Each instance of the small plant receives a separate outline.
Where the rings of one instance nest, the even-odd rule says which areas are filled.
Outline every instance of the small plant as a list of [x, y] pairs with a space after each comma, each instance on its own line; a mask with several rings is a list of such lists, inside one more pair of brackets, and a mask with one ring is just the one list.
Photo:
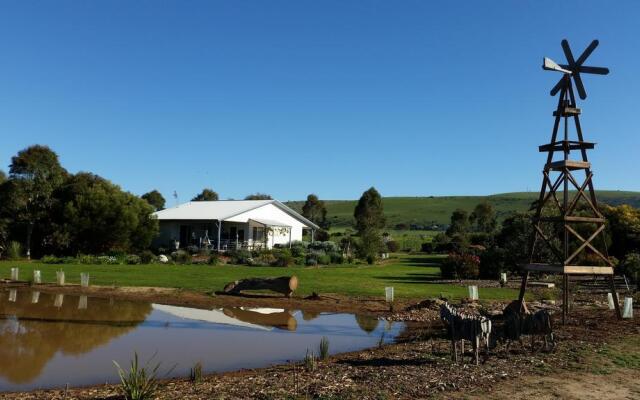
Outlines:
[[329, 342], [328, 338], [323, 336], [320, 342], [319, 347], [319, 356], [320, 360], [325, 360], [328, 358], [329, 354]]
[[378, 348], [382, 348], [384, 344], [385, 334], [386, 333], [382, 332], [381, 336], [378, 342]]
[[313, 352], [308, 349], [304, 358], [304, 365], [307, 370], [307, 371], [312, 372], [316, 370], [317, 366], [317, 360]]
[[129, 400], [145, 400], [152, 399], [160, 386], [157, 374], [161, 364], [159, 363], [152, 367], [150, 365], [155, 355], [143, 366], [139, 364], [137, 352], [135, 352], [129, 371], [124, 370], [116, 361], [113, 361], [116, 367], [121, 383], [121, 388], [126, 399]]
[[202, 364], [201, 362], [197, 362], [192, 368], [190, 368], [189, 378], [190, 382], [194, 383], [198, 383], [202, 381]]
[[221, 260], [219, 255], [217, 254], [219, 253], [211, 253], [208, 258], [207, 263], [209, 265], [217, 265], [221, 263]]
[[150, 250], [146, 250], [142, 252], [141, 252], [139, 256], [140, 260], [142, 264], [149, 264], [153, 263], [156, 259], [156, 257]]
[[21, 258], [22, 256], [22, 246], [19, 242], [15, 241], [10, 241], [12, 242], [9, 242], [7, 247], [6, 254], [7, 259], [12, 260], [16, 260]]
[[126, 264], [131, 265], [139, 265], [141, 262], [141, 258], [137, 255], [132, 255], [134, 254], [130, 255], [127, 255], [125, 259], [126, 260]]

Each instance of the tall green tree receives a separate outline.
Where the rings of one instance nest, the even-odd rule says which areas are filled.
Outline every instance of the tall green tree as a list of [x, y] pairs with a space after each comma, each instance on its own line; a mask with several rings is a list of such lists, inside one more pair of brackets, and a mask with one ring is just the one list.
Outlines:
[[215, 201], [219, 200], [219, 198], [218, 193], [209, 188], [204, 188], [202, 192], [193, 198], [192, 201]]
[[146, 249], [158, 232], [158, 220], [152, 217], [153, 207], [144, 200], [130, 193], [122, 191], [118, 186], [101, 177], [88, 173], [79, 173], [69, 178], [57, 193], [58, 199], [56, 214], [56, 234], [53, 240], [59, 253], [71, 254], [83, 253], [94, 254], [103, 254], [111, 251], [134, 252]]
[[14, 212], [15, 220], [26, 225], [25, 241], [26, 256], [30, 259], [32, 247], [32, 238], [34, 231], [45, 225], [45, 221], [50, 215], [54, 202], [54, 192], [63, 182], [68, 174], [60, 164], [57, 154], [47, 146], [35, 145], [20, 151], [16, 156], [12, 157], [9, 180], [11, 184], [7, 193], [10, 212]]
[[327, 214], [327, 209], [324, 201], [320, 200], [317, 195], [313, 194], [309, 194], [302, 208], [302, 215], [306, 218], [318, 225], [324, 229], [328, 229]]
[[269, 195], [265, 193], [261, 193], [257, 192], [256, 193], [248, 195], [243, 199], [246, 200], [272, 200], [273, 198]]
[[447, 236], [452, 237], [457, 234], [461, 234], [464, 235], [468, 233], [469, 229], [469, 217], [468, 213], [464, 210], [460, 209], [456, 209], [451, 215], [450, 224], [446, 232]]
[[4, 183], [6, 181], [7, 177], [4, 171], [0, 170], [0, 184]]
[[354, 211], [355, 224], [360, 238], [359, 252], [361, 257], [365, 257], [369, 260], [375, 259], [383, 247], [381, 230], [384, 228], [386, 220], [384, 214], [381, 196], [375, 188], [373, 187], [364, 192], [357, 204]]
[[151, 191], [146, 193], [140, 197], [145, 200], [157, 211], [163, 210], [165, 206], [166, 202], [164, 198], [160, 192], [156, 190]]
[[496, 230], [497, 224], [496, 213], [494, 207], [490, 203], [486, 202], [482, 202], [477, 205], [472, 212], [469, 217], [469, 222], [474, 225], [474, 230], [477, 232], [488, 233], [492, 233]]

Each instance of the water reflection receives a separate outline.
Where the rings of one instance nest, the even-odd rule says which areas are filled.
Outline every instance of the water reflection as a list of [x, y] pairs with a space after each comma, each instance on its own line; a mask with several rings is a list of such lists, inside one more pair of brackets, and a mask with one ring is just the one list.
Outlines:
[[35, 291], [7, 290], [0, 293], [0, 390], [21, 390], [39, 387], [60, 387], [67, 383], [75, 386], [118, 381], [112, 360], [126, 365], [136, 350], [144, 360], [157, 352], [157, 360], [168, 366], [178, 365], [171, 374], [184, 377], [195, 362], [201, 361], [206, 372], [260, 367], [302, 358], [307, 349], [316, 350], [322, 336], [329, 337], [331, 353], [350, 351], [376, 345], [382, 333], [386, 330], [384, 340], [392, 340], [400, 331], [402, 324], [381, 325], [376, 318], [346, 314], [322, 314], [270, 308], [227, 308], [210, 310], [79, 296], [56, 294]]
[[78, 355], [86, 352], [134, 329], [136, 325], [144, 321], [151, 310], [151, 306], [145, 303], [115, 302], [111, 306], [108, 300], [94, 298], [90, 309], [79, 312], [74, 302], [65, 301], [62, 294], [55, 295], [36, 292], [18, 292], [13, 288], [8, 294], [0, 291], [0, 361], [0, 375], [15, 383], [26, 383], [37, 377], [50, 359], [58, 352], [71, 355]]

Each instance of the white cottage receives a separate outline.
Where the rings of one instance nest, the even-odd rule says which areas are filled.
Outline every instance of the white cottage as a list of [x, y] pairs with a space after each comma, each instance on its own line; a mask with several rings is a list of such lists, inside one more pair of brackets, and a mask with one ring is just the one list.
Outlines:
[[309, 229], [313, 239], [313, 232], [320, 227], [277, 200], [225, 200], [223, 201], [193, 201], [153, 213], [160, 223], [160, 234], [156, 241], [157, 245], [181, 247], [194, 246], [222, 251], [240, 248], [252, 249], [261, 248], [271, 248], [275, 245], [289, 245], [294, 241], [302, 241], [303, 229]]

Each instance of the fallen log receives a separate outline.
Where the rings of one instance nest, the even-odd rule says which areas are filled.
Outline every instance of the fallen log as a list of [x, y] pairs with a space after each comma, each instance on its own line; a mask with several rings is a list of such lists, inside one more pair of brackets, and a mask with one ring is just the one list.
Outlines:
[[296, 276], [290, 276], [292, 277], [284, 276], [286, 277], [268, 278], [248, 278], [228, 283], [223, 290], [225, 293], [236, 294], [246, 290], [270, 290], [275, 292], [284, 294], [286, 297], [290, 297], [297, 288], [298, 284], [298, 280]]

